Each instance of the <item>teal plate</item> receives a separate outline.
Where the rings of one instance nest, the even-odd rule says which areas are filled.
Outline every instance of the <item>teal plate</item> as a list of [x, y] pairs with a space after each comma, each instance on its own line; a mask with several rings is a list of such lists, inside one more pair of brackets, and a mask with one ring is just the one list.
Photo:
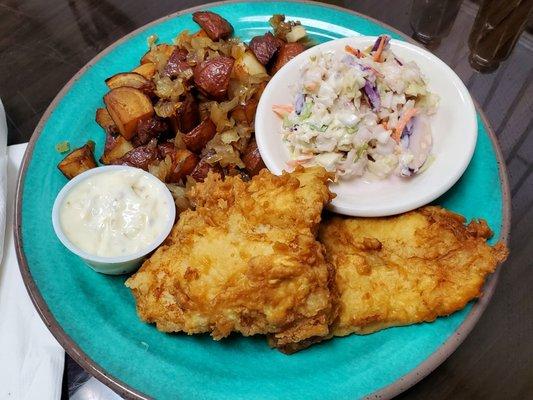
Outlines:
[[[89, 372], [123, 396], [131, 398], [266, 399], [349, 399], [393, 396], [415, 383], [442, 362], [459, 344], [472, 328], [489, 301], [496, 282], [496, 275], [485, 286], [483, 298], [451, 316], [431, 323], [388, 329], [371, 335], [337, 338], [290, 356], [268, 348], [263, 337], [246, 338], [236, 335], [216, 343], [208, 335], [192, 336], [163, 334], [137, 318], [133, 297], [123, 284], [126, 277], [113, 277], [95, 273], [61, 245], [52, 228], [51, 211], [55, 197], [66, 181], [55, 167], [62, 157], [55, 149], [56, 143], [67, 139], [75, 148], [90, 139], [96, 140], [96, 154], [102, 154], [104, 134], [94, 121], [94, 113], [107, 89], [103, 80], [113, 74], [134, 68], [145, 51], [147, 35], [157, 34], [161, 41], [170, 41], [183, 29], [198, 29], [190, 15], [195, 9], [208, 8], [225, 16], [233, 25], [238, 36], [246, 41], [268, 29], [268, 18], [275, 13], [282, 13], [303, 23], [312, 37], [319, 42], [350, 35], [387, 33], [398, 39], [409, 40], [399, 32], [361, 15], [340, 8], [309, 2], [225, 2], [183, 11], [156, 21], [130, 34], [105, 50], [82, 69], [61, 91], [45, 113], [32, 138], [25, 156], [18, 189], [15, 230], [21, 271], [31, 297], [46, 324], [68, 353]], [[492, 241], [507, 240], [510, 216], [507, 179], [500, 152], [493, 134], [480, 115], [478, 142], [472, 162], [459, 182], [436, 202], [468, 217], [485, 218], [496, 233]]]

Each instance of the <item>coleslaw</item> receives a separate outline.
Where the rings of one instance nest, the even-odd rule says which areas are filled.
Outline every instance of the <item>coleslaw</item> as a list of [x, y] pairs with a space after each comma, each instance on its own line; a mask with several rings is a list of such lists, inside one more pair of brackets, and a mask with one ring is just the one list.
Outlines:
[[393, 175], [410, 177], [423, 171], [431, 158], [432, 139], [429, 116], [435, 112], [438, 105], [438, 96], [430, 92], [419, 68], [415, 62], [402, 62], [390, 49], [388, 36], [382, 34], [372, 47], [362, 50], [346, 46], [344, 53], [328, 52], [312, 56], [302, 68], [301, 79], [296, 88], [297, 92], [293, 104], [277, 105], [272, 108], [283, 119], [282, 136], [292, 155], [291, 163], [307, 166], [321, 165], [339, 178], [366, 177], [374, 179], [383, 179]]

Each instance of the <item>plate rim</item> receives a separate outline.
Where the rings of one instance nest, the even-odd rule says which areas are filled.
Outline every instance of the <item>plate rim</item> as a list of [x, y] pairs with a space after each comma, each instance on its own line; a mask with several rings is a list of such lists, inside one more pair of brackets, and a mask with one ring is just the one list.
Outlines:
[[[15, 217], [13, 226], [15, 247], [20, 272], [29, 296], [43, 322], [65, 351], [86, 371], [121, 396], [128, 399], [149, 400], [150, 396], [130, 386], [126, 383], [110, 374], [95, 361], [90, 358], [64, 330], [53, 315], [33, 279], [24, 253], [22, 239], [22, 203], [24, 182], [35, 145], [45, 125], [53, 111], [71, 87], [91, 66], [118, 46], [144, 30], [175, 17], [207, 8], [228, 4], [261, 2], [266, 3], [275, 3], [275, 0], [222, 0], [198, 5], [171, 13], [141, 26], [112, 43], [87, 62], [61, 89], [43, 113], [29, 141], [20, 167], [15, 198]], [[494, 292], [500, 271], [501, 264], [483, 286], [483, 296], [477, 300], [463, 322], [446, 341], [421, 363], [403, 376], [386, 386], [364, 397], [366, 399], [389, 399], [401, 393], [416, 384], [439, 366], [453, 353], [475, 326], [490, 301]], [[509, 245], [511, 214], [510, 192], [507, 169], [498, 140], [483, 111], [477, 101], [473, 99], [475, 107], [487, 132], [495, 153], [502, 192], [502, 222], [500, 240]], [[313, 5], [332, 9], [366, 19], [395, 33], [403, 39], [413, 44], [418, 44], [406, 34], [376, 19], [355, 11], [343, 7], [310, 0], [283, 0], [288, 3]]]

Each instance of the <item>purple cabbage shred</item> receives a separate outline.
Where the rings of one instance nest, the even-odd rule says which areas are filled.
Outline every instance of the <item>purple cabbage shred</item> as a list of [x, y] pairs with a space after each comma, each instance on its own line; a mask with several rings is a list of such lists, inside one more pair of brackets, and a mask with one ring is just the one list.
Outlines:
[[300, 93], [299, 92], [296, 96], [295, 101], [295, 111], [297, 115], [301, 115], [300, 114], [303, 108], [305, 102], [305, 98], [304, 94]]
[[362, 71], [366, 71], [371, 70], [371, 68], [357, 61], [356, 57], [349, 55], [347, 55], [343, 57], [341, 61], [346, 64], [352, 66], [357, 66]]
[[366, 95], [369, 101], [371, 106], [374, 111], [379, 111], [379, 110], [381, 106], [381, 100], [378, 92], [376, 86], [372, 84], [369, 80], [365, 79], [365, 84], [363, 88], [364, 92]]
[[349, 55], [345, 55], [342, 59], [341, 61], [346, 64], [352, 66], [356, 66], [358, 63], [356, 61], [354, 56]]
[[414, 121], [416, 117], [414, 117], [410, 119], [405, 126], [400, 137], [400, 138], [407, 137], [411, 136], [413, 132]]

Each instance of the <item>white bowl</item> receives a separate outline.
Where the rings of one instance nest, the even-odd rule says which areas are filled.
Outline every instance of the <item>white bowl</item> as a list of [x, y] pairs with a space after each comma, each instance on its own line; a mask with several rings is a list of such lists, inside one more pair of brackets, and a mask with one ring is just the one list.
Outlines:
[[[170, 232], [173, 226], [175, 218], [175, 207], [173, 198], [170, 192], [163, 182], [151, 174], [143, 170], [134, 167], [115, 165], [117, 166], [105, 166], [91, 169], [86, 171], [70, 180], [61, 190], [58, 194], [54, 203], [52, 214], [53, 227], [58, 238], [67, 249], [81, 258], [93, 269], [98, 272], [113, 275], [117, 275], [131, 272], [139, 267], [145, 256], [157, 248], [166, 238]], [[71, 189], [86, 179], [95, 175], [115, 170], [134, 170], [145, 175], [157, 185], [160, 186], [167, 197], [167, 203], [169, 207], [168, 214], [168, 220], [160, 234], [152, 243], [148, 243], [144, 249], [134, 254], [117, 257], [105, 257], [90, 254], [80, 249], [70, 241], [63, 231], [59, 218], [59, 212], [64, 199]]]
[[[356, 178], [329, 185], [336, 196], [329, 206], [334, 212], [355, 216], [388, 216], [408, 211], [429, 203], [450, 189], [461, 176], [467, 167], [473, 155], [477, 138], [477, 120], [475, 107], [468, 91], [458, 76], [441, 60], [429, 52], [413, 44], [391, 39], [391, 49], [403, 61], [416, 61], [428, 83], [429, 90], [439, 95], [440, 99], [438, 110], [431, 120], [434, 161], [422, 174], [406, 179], [396, 179], [367, 183]], [[343, 52], [346, 45], [358, 48], [365, 48], [374, 43], [377, 38], [361, 36], [334, 40], [311, 48], [294, 58], [276, 73], [266, 87], [261, 97], [256, 114], [255, 133], [259, 151], [268, 169], [277, 175], [288, 168], [286, 163], [290, 160], [289, 151], [280, 134], [282, 121], [272, 110], [272, 105], [279, 104], [293, 103], [296, 83], [300, 78], [300, 68], [312, 56], [328, 51]]]

